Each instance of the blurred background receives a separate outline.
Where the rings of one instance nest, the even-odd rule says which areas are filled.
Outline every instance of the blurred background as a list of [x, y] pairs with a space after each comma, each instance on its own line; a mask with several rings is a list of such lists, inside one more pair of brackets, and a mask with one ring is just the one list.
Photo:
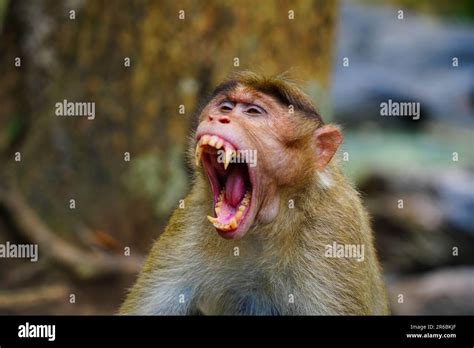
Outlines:
[[[190, 172], [184, 154], [188, 135], [193, 126], [193, 113], [201, 99], [228, 73], [248, 69], [269, 75], [289, 71], [315, 102], [326, 121], [342, 124], [346, 138], [341, 151], [345, 173], [358, 185], [372, 218], [393, 314], [474, 314], [474, 3], [469, 0], [450, 1], [406, 0], [374, 1], [151, 1], [47, 1], [0, 0], [0, 242], [39, 244], [39, 261], [0, 257], [0, 314], [115, 314], [127, 289], [134, 281], [141, 262], [189, 187]], [[55, 116], [55, 103], [64, 101], [95, 102], [95, 119]], [[380, 103], [390, 100], [421, 103], [421, 117], [380, 117]]]

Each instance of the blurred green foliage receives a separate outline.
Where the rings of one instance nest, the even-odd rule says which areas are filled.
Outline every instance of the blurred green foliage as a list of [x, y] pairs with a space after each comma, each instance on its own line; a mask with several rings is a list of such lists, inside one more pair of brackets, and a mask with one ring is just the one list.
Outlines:
[[378, 6], [387, 4], [390, 5], [408, 9], [414, 11], [438, 16], [444, 19], [448, 19], [448, 18], [460, 21], [466, 21], [470, 22], [474, 21], [474, 1], [470, 0], [388, 0], [384, 1], [372, 0], [360, 0], [360, 2], [374, 6]]
[[8, 1], [9, 0], [0, 0], [0, 29], [2, 28], [5, 14]]
[[[354, 131], [346, 132], [345, 140], [340, 151], [341, 155], [346, 151], [350, 153], [350, 160], [343, 163], [345, 172], [357, 182], [361, 181], [375, 170], [396, 175], [403, 175], [409, 170], [430, 171], [438, 169], [450, 169], [448, 168], [465, 169], [474, 168], [474, 154], [472, 150], [474, 145], [471, 129], [453, 128], [443, 125], [421, 133], [409, 133], [402, 131], [382, 131], [378, 129], [369, 129], [361, 131]], [[458, 162], [452, 160], [454, 151], [458, 153]]]
[[163, 216], [170, 212], [170, 207], [177, 207], [179, 200], [184, 198], [188, 179], [184, 172], [183, 164], [182, 160], [183, 154], [179, 147], [174, 146], [169, 149], [165, 156], [167, 160], [165, 162], [163, 157], [153, 153], [149, 153], [140, 155], [131, 162], [131, 166], [124, 175], [125, 184], [131, 192], [138, 196], [143, 195], [147, 197], [151, 200], [156, 212], [157, 216]]

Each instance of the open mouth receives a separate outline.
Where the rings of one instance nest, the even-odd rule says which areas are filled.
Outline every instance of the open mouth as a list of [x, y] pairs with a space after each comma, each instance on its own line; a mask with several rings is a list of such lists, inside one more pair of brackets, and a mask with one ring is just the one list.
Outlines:
[[195, 159], [197, 167], [202, 161], [204, 170], [208, 177], [213, 193], [213, 200], [214, 216], [208, 216], [208, 219], [223, 237], [229, 238], [244, 227], [252, 202], [252, 183], [248, 165], [245, 163], [237, 163], [237, 157], [238, 149], [228, 141], [216, 135], [208, 134], [204, 134], [198, 140], [195, 153]]

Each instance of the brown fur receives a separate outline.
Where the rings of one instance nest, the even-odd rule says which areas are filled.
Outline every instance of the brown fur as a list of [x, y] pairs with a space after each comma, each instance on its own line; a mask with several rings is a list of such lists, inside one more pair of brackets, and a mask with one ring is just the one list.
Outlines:
[[[301, 113], [309, 112], [308, 101], [289, 87], [283, 91], [295, 100], [300, 100], [299, 115], [293, 116], [300, 121], [281, 125], [293, 130], [280, 139], [290, 162], [282, 162], [288, 169], [278, 183], [279, 210], [276, 218], [268, 224], [255, 223], [241, 240], [227, 240], [220, 237], [206, 218], [212, 211], [211, 191], [206, 178], [200, 170], [196, 174], [191, 191], [185, 199], [185, 207], [174, 212], [165, 231], [154, 245], [135, 285], [130, 292], [120, 312], [124, 314], [270, 314], [293, 315], [319, 314], [328, 315], [340, 314], [359, 315], [388, 313], [385, 291], [375, 250], [368, 216], [358, 194], [342, 175], [334, 158], [325, 168], [318, 169], [310, 163], [313, 147], [308, 138], [321, 123], [318, 119], [301, 117]], [[351, 258], [325, 258], [325, 246], [334, 242], [341, 244], [360, 244], [365, 246], [365, 259], [361, 263]], [[229, 92], [240, 86], [247, 89], [252, 86], [238, 82]], [[277, 100], [283, 111], [285, 102], [271, 94]], [[289, 199], [294, 201], [294, 208], [288, 208]], [[240, 256], [235, 256], [236, 246]], [[253, 91], [262, 92], [257, 86]], [[279, 80], [279, 84], [284, 88], [285, 84]], [[308, 119], [312, 125], [308, 128]]]

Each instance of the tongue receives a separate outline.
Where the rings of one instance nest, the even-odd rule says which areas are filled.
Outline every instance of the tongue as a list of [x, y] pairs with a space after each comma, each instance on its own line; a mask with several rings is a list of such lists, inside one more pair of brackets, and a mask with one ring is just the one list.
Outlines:
[[244, 174], [243, 170], [245, 170], [244, 166], [236, 165], [232, 170], [227, 178], [225, 186], [225, 195], [226, 201], [235, 207], [238, 205], [243, 198], [245, 191]]

